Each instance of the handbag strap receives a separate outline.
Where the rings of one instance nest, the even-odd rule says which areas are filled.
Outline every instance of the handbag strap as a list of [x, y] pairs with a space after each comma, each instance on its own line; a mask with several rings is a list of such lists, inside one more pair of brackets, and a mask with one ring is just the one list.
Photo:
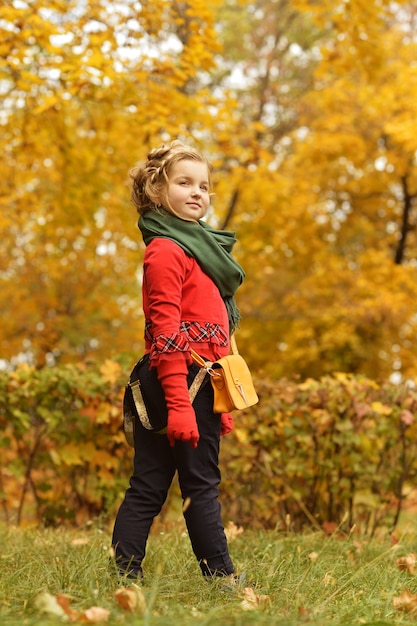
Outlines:
[[[200, 367], [205, 369], [209, 371], [213, 364], [209, 361], [205, 361], [198, 353], [191, 349], [190, 351], [193, 361]], [[236, 341], [234, 333], [230, 338], [230, 346], [232, 354], [239, 354]]]
[[211, 368], [212, 364], [210, 361], [206, 361], [196, 352], [192, 349], [190, 351], [193, 361], [200, 367], [207, 370]]
[[[141, 424], [148, 430], [153, 430], [153, 428], [149, 418], [147, 409], [144, 400], [141, 388], [140, 379], [128, 384], [131, 389], [134, 402]], [[202, 385], [207, 372], [201, 369], [196, 375], [189, 389], [189, 397], [192, 405], [196, 396]], [[202, 361], [201, 357], [195, 353]]]

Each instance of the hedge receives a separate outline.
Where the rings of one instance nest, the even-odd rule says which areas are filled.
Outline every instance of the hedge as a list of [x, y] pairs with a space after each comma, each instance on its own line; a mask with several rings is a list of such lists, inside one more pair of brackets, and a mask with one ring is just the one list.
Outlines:
[[[222, 440], [221, 463], [222, 477], [221, 498], [225, 518], [244, 526], [301, 530], [306, 524], [330, 530], [337, 528], [349, 530], [355, 524], [370, 535], [381, 527], [391, 530], [396, 526], [404, 500], [415, 482], [417, 467], [417, 391], [411, 385], [380, 384], [361, 376], [337, 373], [318, 380], [267, 380], [254, 376], [261, 402], [256, 407], [234, 414], [235, 430]], [[4, 523], [18, 525], [33, 523], [52, 524], [83, 523], [97, 516], [112, 518], [128, 483], [133, 456], [122, 431], [122, 401], [127, 374], [118, 363], [107, 361], [101, 367], [83, 364], [37, 369], [21, 366], [16, 371], [0, 371], [0, 518]]]
[[365, 533], [373, 535], [378, 527], [391, 531], [396, 527], [404, 501], [415, 483], [417, 467], [417, 391], [412, 386], [387, 383], [379, 384], [364, 377], [338, 373], [318, 379], [299, 382], [285, 380], [257, 382], [261, 403], [251, 411], [236, 417], [233, 439], [228, 446], [223, 473], [223, 500], [225, 508], [232, 517], [259, 527], [291, 528], [298, 530], [308, 523], [331, 532], [337, 527], [348, 532], [356, 525]]

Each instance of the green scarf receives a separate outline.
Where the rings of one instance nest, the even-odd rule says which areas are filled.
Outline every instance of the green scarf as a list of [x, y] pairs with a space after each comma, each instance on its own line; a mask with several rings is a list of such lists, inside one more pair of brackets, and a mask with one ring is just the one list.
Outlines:
[[230, 333], [234, 332], [239, 323], [240, 314], [235, 301], [234, 295], [245, 276], [243, 268], [233, 259], [231, 252], [236, 240], [234, 232], [220, 230], [216, 230], [201, 220], [194, 222], [183, 220], [161, 208], [160, 212], [148, 211], [140, 217], [138, 224], [146, 246], [156, 237], [168, 238], [174, 241], [190, 256], [196, 259], [201, 268], [216, 284], [225, 303], [229, 319]]

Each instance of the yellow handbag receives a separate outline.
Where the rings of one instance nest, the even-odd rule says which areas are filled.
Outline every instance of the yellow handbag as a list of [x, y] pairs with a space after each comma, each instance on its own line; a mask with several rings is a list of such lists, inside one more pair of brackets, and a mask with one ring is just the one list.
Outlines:
[[214, 391], [214, 400], [213, 409], [215, 413], [223, 413], [247, 408], [256, 404], [259, 400], [255, 389], [250, 371], [244, 359], [238, 352], [236, 341], [233, 335], [231, 341], [232, 354], [221, 358], [214, 362], [203, 361], [205, 360], [193, 350], [191, 350], [191, 355], [195, 363], [207, 370], [210, 376], [211, 383]]

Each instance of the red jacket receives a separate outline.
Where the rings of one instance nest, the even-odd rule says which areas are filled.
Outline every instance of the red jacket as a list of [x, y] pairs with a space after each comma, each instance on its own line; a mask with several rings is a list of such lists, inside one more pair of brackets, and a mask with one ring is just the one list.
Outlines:
[[145, 318], [145, 350], [150, 353], [150, 366], [159, 366], [162, 362], [182, 360], [183, 364], [191, 362], [189, 350], [193, 348], [198, 353], [210, 360], [215, 360], [229, 353], [229, 327], [227, 311], [217, 286], [202, 270], [195, 259], [187, 255], [182, 248], [173, 241], [165, 238], [154, 238], [146, 249], [144, 260], [144, 269], [142, 293]]

